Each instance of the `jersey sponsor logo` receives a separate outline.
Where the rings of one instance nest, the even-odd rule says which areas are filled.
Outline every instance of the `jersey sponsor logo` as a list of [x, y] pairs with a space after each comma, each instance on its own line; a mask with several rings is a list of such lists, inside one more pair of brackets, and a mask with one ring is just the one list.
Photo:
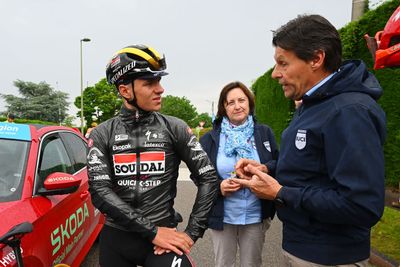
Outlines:
[[199, 175], [203, 174], [211, 170], [214, 170], [213, 166], [209, 165], [206, 166], [199, 169]]
[[198, 142], [195, 136], [192, 136], [189, 141], [187, 145], [192, 151], [203, 151], [201, 144]]
[[[140, 174], [163, 174], [165, 171], [165, 152], [144, 152], [140, 154]], [[137, 168], [136, 164], [137, 156], [134, 152], [129, 154], [117, 154], [113, 155], [114, 167], [114, 171], [115, 175], [137, 175]]]
[[120, 145], [113, 145], [112, 149], [114, 150], [112, 151], [120, 151], [124, 150], [131, 149], [131, 145], [129, 142], [128, 144]]
[[160, 139], [164, 138], [164, 134], [162, 133], [158, 133], [152, 132], [148, 130], [145, 134], [145, 135], [147, 139], [147, 141], [150, 141], [150, 139]]
[[163, 148], [165, 145], [165, 143], [159, 143], [149, 142], [145, 142], [144, 147], [151, 147], [158, 148], [156, 147], [160, 148]]
[[306, 136], [307, 130], [303, 130], [299, 129], [296, 136], [295, 141], [295, 145], [297, 149], [301, 150], [305, 148], [306, 144]]
[[271, 152], [271, 148], [270, 143], [269, 141], [266, 141], [263, 143], [265, 148], [270, 152]]
[[109, 175], [105, 174], [103, 175], [94, 176], [93, 179], [93, 180], [97, 181], [95, 180], [110, 180], [110, 179]]
[[139, 180], [121, 179], [123, 180], [118, 180], [117, 184], [120, 186], [136, 187], [138, 185], [141, 187], [153, 187], [157, 186], [161, 184], [161, 180], [145, 180], [137, 181]]
[[199, 160], [207, 156], [208, 155], [204, 152], [202, 153], [201, 153], [193, 157], [192, 158], [193, 161]]
[[99, 148], [94, 147], [89, 150], [89, 151], [87, 159], [89, 164], [102, 164], [101, 160], [98, 158], [105, 155], [98, 149]]
[[89, 167], [89, 171], [101, 171], [108, 166], [105, 164], [99, 164], [97, 165], [91, 166]]
[[128, 140], [128, 135], [126, 134], [118, 134], [120, 135], [115, 135], [115, 141], [121, 141]]

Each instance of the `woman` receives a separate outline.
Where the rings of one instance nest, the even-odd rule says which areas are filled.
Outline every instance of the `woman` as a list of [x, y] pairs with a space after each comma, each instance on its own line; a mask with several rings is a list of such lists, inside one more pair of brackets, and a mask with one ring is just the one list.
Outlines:
[[256, 160], [265, 165], [265, 169], [273, 176], [278, 155], [277, 145], [272, 131], [268, 126], [255, 123], [254, 116], [255, 101], [251, 92], [242, 82], [233, 82], [226, 85], [221, 91], [218, 106], [217, 116], [213, 129], [202, 137], [200, 142], [216, 168], [220, 181], [220, 195], [209, 217], [209, 225], [213, 242], [215, 258], [215, 267], [235, 267], [237, 247], [239, 245], [241, 267], [261, 266], [262, 258], [262, 250], [264, 241], [265, 231], [269, 228], [270, 222], [276, 212], [272, 201], [258, 199], [249, 189], [243, 188], [229, 178], [234, 177], [235, 165], [239, 158], [247, 158]]

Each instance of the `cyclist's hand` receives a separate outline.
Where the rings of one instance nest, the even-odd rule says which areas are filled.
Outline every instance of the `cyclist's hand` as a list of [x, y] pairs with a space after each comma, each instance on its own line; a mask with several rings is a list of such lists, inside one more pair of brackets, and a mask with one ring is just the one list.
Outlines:
[[171, 251], [160, 247], [158, 246], [154, 246], [154, 254], [157, 255], [161, 255], [165, 253], [170, 253]]
[[172, 251], [179, 255], [183, 255], [183, 252], [190, 253], [190, 250], [194, 243], [192, 239], [184, 232], [177, 232], [175, 228], [158, 227], [156, 236], [152, 242], [155, 246], [155, 250], [154, 253], [161, 254]]

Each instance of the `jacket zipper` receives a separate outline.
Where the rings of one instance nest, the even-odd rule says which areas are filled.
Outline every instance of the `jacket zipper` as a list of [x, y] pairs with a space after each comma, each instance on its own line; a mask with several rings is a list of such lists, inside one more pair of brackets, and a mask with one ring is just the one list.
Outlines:
[[135, 208], [137, 203], [138, 203], [139, 194], [139, 190], [140, 170], [140, 130], [141, 128], [139, 122], [139, 111], [137, 110], [136, 109], [135, 118], [137, 126], [136, 133], [135, 132], [136, 138], [136, 163], [136, 183], [135, 190], [133, 198], [133, 205]]

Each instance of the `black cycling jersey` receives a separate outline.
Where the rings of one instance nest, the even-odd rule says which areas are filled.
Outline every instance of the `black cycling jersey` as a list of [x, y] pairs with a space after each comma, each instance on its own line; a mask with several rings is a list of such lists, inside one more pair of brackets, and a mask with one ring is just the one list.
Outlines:
[[215, 169], [187, 124], [180, 119], [155, 112], [141, 112], [129, 110], [123, 106], [119, 115], [99, 125], [91, 132], [88, 148], [88, 164], [89, 188], [94, 206], [106, 215], [106, 224], [117, 229], [138, 233], [149, 241], [153, 240], [156, 234], [156, 226], [165, 226], [170, 227], [176, 225], [175, 214], [173, 207], [179, 168], [181, 160], [185, 162], [192, 174], [192, 179], [198, 188], [198, 192], [195, 201], [185, 232], [195, 241], [202, 236], [207, 227], [207, 217], [217, 195], [219, 184]]

